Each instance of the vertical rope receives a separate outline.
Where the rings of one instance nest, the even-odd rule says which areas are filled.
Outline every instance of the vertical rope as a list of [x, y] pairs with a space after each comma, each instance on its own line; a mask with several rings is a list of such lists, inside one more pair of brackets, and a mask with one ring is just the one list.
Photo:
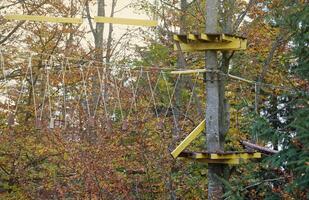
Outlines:
[[54, 120], [52, 112], [51, 95], [50, 89], [51, 91], [50, 84], [50, 71], [49, 71], [51, 68], [53, 62], [53, 58], [51, 57], [48, 64], [46, 65], [46, 69], [47, 83], [47, 87], [48, 101], [49, 111], [50, 119], [49, 128], [52, 129], [54, 128]]
[[[136, 101], [137, 95], [139, 84], [141, 78], [143, 73], [143, 69], [141, 67], [140, 71], [139, 76], [137, 80], [137, 82], [135, 88], [132, 82], [133, 98], [133, 100], [131, 104], [130, 109], [128, 116], [128, 117], [132, 114], [133, 110], [133, 108], [134, 106], [136, 111], [137, 109], [137, 103]], [[131, 75], [130, 68], [129, 70], [129, 75], [131, 79], [132, 76]]]
[[159, 119], [159, 115], [157, 107], [157, 104], [155, 99], [155, 95], [159, 81], [162, 74], [162, 72], [159, 73], [158, 78], [155, 84], [155, 86], [153, 89], [151, 82], [149, 74], [149, 72], [146, 72], [147, 80], [148, 78], [148, 84], [150, 89], [151, 95], [151, 100], [153, 101], [148, 103], [147, 109], [142, 119], [143, 122], [144, 120], [145, 119], [149, 109], [150, 105], [151, 107], [152, 102], [153, 104], [155, 108], [155, 114], [157, 119]]
[[8, 112], [10, 113], [10, 101], [8, 89], [8, 85], [7, 76], [5, 70], [4, 56], [3, 55], [2, 50], [0, 50], [0, 63], [4, 79], [5, 89], [5, 97], [6, 95], [5, 99], [6, 97], [5, 101], [7, 105]]
[[97, 112], [100, 102], [101, 98], [101, 80], [102, 82], [100, 75], [99, 68], [98, 66], [96, 67], [99, 80], [99, 85], [100, 89], [99, 93], [100, 93], [98, 96], [97, 101], [95, 103], [94, 111], [93, 115], [93, 119], [94, 117], [95, 119]]
[[30, 55], [29, 61], [30, 75], [31, 81], [32, 91], [33, 99], [34, 109], [35, 117], [35, 121], [37, 121], [38, 117], [37, 112], [36, 97], [35, 89], [34, 84], [33, 70], [32, 65], [32, 55]]
[[105, 73], [104, 80], [103, 79], [100, 72], [99, 68], [97, 68], [98, 75], [100, 84], [100, 88], [102, 97], [104, 110], [106, 119], [107, 121], [109, 117], [107, 116], [109, 116], [107, 107], [107, 103], [105, 97], [105, 87], [106, 87], [105, 85], [103, 89], [103, 81], [106, 80], [106, 70], [107, 72], [106, 68], [104, 68], [105, 72], [104, 70]]
[[149, 75], [149, 72], [147, 72], [147, 76], [149, 87], [150, 88], [151, 96], [155, 109], [155, 113], [157, 118], [159, 118], [157, 107], [156, 101], [155, 98], [155, 91], [159, 82], [159, 80], [161, 73], [160, 74], [157, 81], [155, 85], [155, 87], [153, 90], [151, 82]]
[[173, 118], [174, 123], [175, 127], [176, 130], [179, 131], [178, 122], [176, 117], [175, 114], [173, 106], [172, 101], [174, 97], [176, 90], [178, 84], [181, 76], [181, 74], [178, 75], [174, 88], [173, 93], [172, 91], [172, 95], [170, 95], [168, 84], [168, 83], [165, 76], [164, 77], [164, 73], [163, 76], [167, 90], [169, 98], [170, 99], [169, 104], [167, 108], [167, 110], [165, 114], [165, 119], [163, 120], [165, 120], [168, 114], [169, 108], [170, 107], [171, 107]]
[[[255, 111], [258, 116], [259, 112], [258, 114], [259, 110], [258, 112], [259, 101], [258, 92], [259, 88], [258, 87], [258, 83], [255, 82]], [[258, 135], [256, 131], [255, 138], [255, 142], [258, 142]]]
[[[42, 121], [43, 113], [45, 104], [45, 100], [47, 95], [47, 91], [48, 83], [47, 85], [48, 80], [46, 79], [46, 81], [44, 91], [43, 99], [41, 108], [40, 117], [39, 116], [40, 121]], [[46, 76], [47, 78], [47, 61], [45, 61], [45, 70]]]
[[192, 92], [190, 96], [189, 103], [188, 103], [184, 117], [184, 122], [181, 129], [183, 130], [184, 126], [185, 126], [185, 122], [188, 116], [188, 114], [190, 107], [191, 103], [192, 103], [195, 90], [199, 74], [200, 73], [197, 73], [195, 78], [194, 85], [193, 84]]
[[21, 88], [18, 99], [17, 101], [15, 110], [14, 114], [17, 114], [18, 108], [19, 102], [20, 104], [21, 99], [23, 96], [24, 86], [24, 82], [26, 81], [28, 73], [29, 73], [29, 66], [28, 64], [25, 76], [22, 81], [21, 84]]
[[117, 96], [117, 100], [120, 110], [122, 120], [124, 120], [124, 118], [122, 106], [120, 96], [120, 91], [118, 86], [117, 81], [115, 77], [113, 77], [114, 83], [116, 90]]
[[86, 105], [89, 118], [90, 116], [91, 118], [90, 107], [88, 99], [87, 87], [86, 85], [85, 76], [83, 70], [83, 68], [80, 68], [80, 72], [82, 77], [84, 92], [86, 100]]
[[165, 118], [167, 116], [169, 107], [171, 107], [171, 108], [173, 112], [173, 106], [172, 101], [175, 94], [176, 89], [180, 79], [181, 75], [182, 74], [179, 74], [176, 81], [175, 86], [173, 90], [172, 94], [170, 93], [168, 83], [164, 73], [163, 74], [163, 79], [164, 79], [167, 91], [168, 92], [169, 102], [167, 110], [165, 114]]
[[67, 125], [66, 116], [66, 88], [65, 79], [66, 71], [66, 67], [62, 61], [61, 65], [62, 71], [62, 78], [63, 94], [63, 101], [64, 117], [63, 115], [64, 119], [64, 127], [65, 129]]

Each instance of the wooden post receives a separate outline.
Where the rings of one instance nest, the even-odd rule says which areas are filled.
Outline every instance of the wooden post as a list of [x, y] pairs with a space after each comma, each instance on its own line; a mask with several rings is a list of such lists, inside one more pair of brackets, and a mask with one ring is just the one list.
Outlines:
[[[208, 152], [216, 152], [224, 150], [224, 137], [221, 132], [221, 128], [224, 124], [222, 120], [222, 114], [223, 109], [221, 103], [220, 103], [224, 97], [224, 91], [220, 90], [220, 89], [224, 83], [221, 79], [220, 73], [216, 73], [208, 72], [206, 76], [206, 99], [207, 103], [206, 108], [206, 148]], [[208, 163], [208, 200], [215, 200], [220, 199], [223, 195], [223, 184], [218, 177], [223, 177], [223, 171], [224, 167], [222, 164], [218, 164]], [[219, 26], [219, 8], [220, 0], [212, 0], [206, 2], [206, 34], [215, 34], [221, 32]], [[217, 71], [220, 70], [218, 62], [218, 55], [217, 51], [211, 50], [206, 51], [206, 70], [213, 70]]]

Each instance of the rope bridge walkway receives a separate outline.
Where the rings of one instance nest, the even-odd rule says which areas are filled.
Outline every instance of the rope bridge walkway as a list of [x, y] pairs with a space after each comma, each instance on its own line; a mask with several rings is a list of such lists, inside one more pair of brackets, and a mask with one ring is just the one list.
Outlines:
[[[102, 132], [123, 131], [133, 131], [144, 126], [151, 127], [157, 130], [177, 130], [188, 131], [204, 118], [203, 111], [199, 110], [203, 101], [198, 94], [202, 94], [203, 84], [199, 79], [199, 73], [191, 77], [180, 75], [173, 75], [157, 68], [133, 68], [129, 65], [113, 64], [108, 65], [89, 61], [80, 62], [57, 58], [52, 56], [47, 60], [37, 60], [31, 55], [24, 59], [12, 59], [4, 53], [0, 53], [1, 70], [0, 79], [0, 113], [3, 119], [1, 123], [11, 127], [27, 123], [39, 130], [74, 132], [83, 132], [94, 128]], [[181, 85], [181, 93], [176, 88]]]

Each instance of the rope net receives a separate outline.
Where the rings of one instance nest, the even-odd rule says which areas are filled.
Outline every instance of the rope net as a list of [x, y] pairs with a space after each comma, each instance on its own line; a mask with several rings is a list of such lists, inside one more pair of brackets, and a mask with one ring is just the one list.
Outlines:
[[144, 67], [133, 68], [131, 64], [126, 65], [114, 63], [109, 65], [88, 61], [79, 62], [52, 57], [48, 60], [35, 60], [31, 54], [28, 58], [20, 59], [11, 59], [0, 53], [2, 75], [0, 79], [0, 111], [2, 118], [1, 125], [13, 128], [25, 124], [32, 126], [38, 131], [62, 132], [74, 139], [80, 139], [80, 133], [96, 132], [96, 134], [119, 132], [143, 132], [150, 129], [161, 131], [189, 131], [203, 119], [203, 109], [202, 99], [204, 87], [202, 81], [198, 79], [199, 75], [188, 77], [180, 75], [173, 75], [158, 68]]

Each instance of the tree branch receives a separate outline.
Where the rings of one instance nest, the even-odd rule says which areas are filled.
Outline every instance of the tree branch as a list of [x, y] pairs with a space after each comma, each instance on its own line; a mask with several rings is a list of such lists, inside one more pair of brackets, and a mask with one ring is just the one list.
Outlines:
[[85, 6], [86, 12], [86, 16], [89, 23], [90, 28], [93, 35], [94, 39], [96, 38], [96, 30], [94, 28], [93, 24], [91, 20], [91, 17], [89, 5], [89, 0], [86, 0]]
[[277, 154], [279, 151], [274, 150], [264, 147], [258, 146], [260, 145], [255, 144], [245, 141], [241, 141], [241, 143], [242, 145], [251, 149], [253, 149], [263, 153], [269, 155]]
[[20, 3], [22, 3], [26, 0], [19, 0], [16, 2], [8, 5], [2, 6], [1, 5], [0, 10], [3, 9], [5, 9], [16, 5]]
[[[10, 31], [10, 33], [1, 40], [0, 43], [1, 44], [5, 43], [23, 24], [27, 21], [22, 21], [18, 23], [18, 25], [13, 28], [14, 29]], [[34, 12], [45, 4], [47, 0], [45, 1], [39, 5], [34, 9], [31, 11], [27, 13], [30, 14], [34, 13]]]
[[278, 48], [282, 43], [284, 38], [284, 33], [282, 32], [280, 32], [276, 39], [273, 43], [270, 51], [265, 61], [264, 62], [261, 74], [260, 75], [258, 78], [256, 86], [255, 103], [255, 109], [256, 113], [259, 113], [259, 97], [261, 90], [261, 84], [263, 81], [265, 77], [275, 53]]
[[235, 32], [237, 30], [244, 19], [248, 12], [251, 8], [256, 2], [256, 0], [250, 0], [245, 10], [246, 11], [244, 11], [240, 14], [233, 27], [233, 32]]

